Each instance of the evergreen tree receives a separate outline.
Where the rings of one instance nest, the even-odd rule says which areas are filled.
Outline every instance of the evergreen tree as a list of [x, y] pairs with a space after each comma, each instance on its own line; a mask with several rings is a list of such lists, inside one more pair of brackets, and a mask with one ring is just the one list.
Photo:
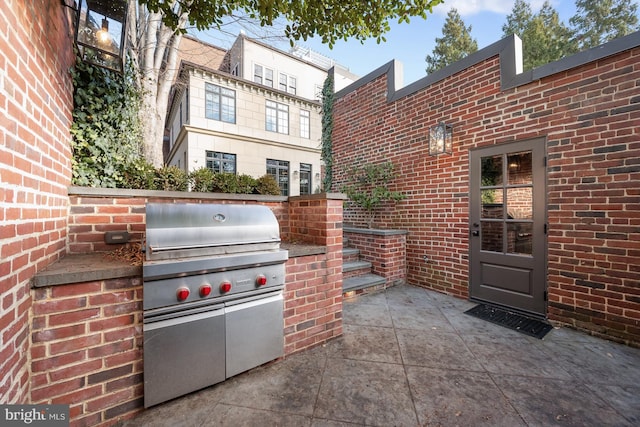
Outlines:
[[515, 34], [522, 38], [533, 17], [533, 14], [529, 3], [523, 0], [515, 0], [511, 13], [506, 18], [506, 23], [502, 26], [503, 36], [504, 37], [510, 36], [511, 34]]
[[507, 21], [502, 28], [504, 37], [515, 34], [521, 38], [523, 43], [523, 63], [524, 69], [531, 69], [560, 59], [577, 51], [571, 40], [571, 30], [560, 21], [557, 11], [546, 0], [539, 12], [534, 15], [528, 3], [523, 0], [516, 0], [511, 14], [507, 15]]
[[470, 36], [471, 26], [466, 27], [457, 10], [453, 7], [448, 13], [442, 32], [443, 37], [436, 39], [436, 45], [431, 55], [427, 55], [426, 59], [426, 72], [429, 74], [461, 59], [478, 50], [477, 41]]
[[588, 49], [602, 44], [613, 39], [621, 37], [639, 29], [637, 12], [638, 8], [637, 3], [631, 0], [602, 0], [598, 1], [586, 0], [576, 0], [576, 13], [569, 21], [574, 32], [575, 42], [580, 50]]

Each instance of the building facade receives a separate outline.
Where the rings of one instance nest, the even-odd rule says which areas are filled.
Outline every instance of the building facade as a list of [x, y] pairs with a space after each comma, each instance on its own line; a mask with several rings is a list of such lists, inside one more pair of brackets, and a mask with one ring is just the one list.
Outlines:
[[[329, 70], [308, 61], [240, 35], [227, 53], [219, 68], [215, 69], [191, 62], [183, 61], [168, 118], [169, 138], [169, 154], [166, 163], [181, 168], [188, 172], [204, 167], [219, 173], [247, 174], [256, 178], [268, 174], [275, 176], [283, 195], [291, 196], [316, 193], [320, 190], [322, 161], [320, 157], [321, 125], [321, 107], [320, 94]], [[356, 77], [342, 72], [341, 84], [354, 81]]]

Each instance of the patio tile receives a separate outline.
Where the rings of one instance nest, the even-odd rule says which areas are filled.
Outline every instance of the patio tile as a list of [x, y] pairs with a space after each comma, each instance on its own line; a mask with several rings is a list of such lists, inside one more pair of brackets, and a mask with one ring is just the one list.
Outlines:
[[343, 303], [346, 305], [352, 305], [365, 303], [366, 304], [387, 305], [386, 292], [382, 291], [372, 293], [357, 295], [344, 298]]
[[392, 328], [377, 327], [343, 324], [343, 337], [333, 342], [332, 349], [332, 356], [347, 359], [352, 359], [392, 363], [401, 363], [401, 358], [396, 336]]
[[343, 311], [343, 320], [344, 324], [350, 324], [366, 326], [374, 326], [387, 327], [389, 328], [393, 326], [391, 317], [387, 306], [378, 304], [369, 304], [367, 300], [363, 300], [362, 303], [352, 305], [347, 310]]
[[532, 377], [541, 377], [563, 379], [572, 379], [571, 375], [564, 369], [551, 362], [548, 354], [525, 337], [518, 337], [506, 336], [502, 337], [483, 335], [462, 335], [461, 337], [465, 342], [470, 350], [486, 370], [492, 373], [510, 375], [524, 375]]
[[407, 374], [420, 424], [424, 426], [497, 426], [513, 427], [526, 425], [487, 373], [458, 371], [417, 367], [407, 367]]
[[563, 425], [586, 426], [631, 426], [632, 424], [620, 415], [610, 406], [581, 382], [575, 380], [567, 381], [544, 378], [535, 378], [520, 376], [513, 376], [495, 375], [494, 379], [506, 397], [529, 425]]
[[408, 385], [402, 365], [354, 360], [329, 359], [320, 390], [314, 417], [329, 420], [355, 423], [363, 425], [380, 426], [414, 426], [418, 425]]
[[590, 389], [626, 419], [630, 423], [636, 426], [640, 425], [640, 385], [621, 386], [615, 385], [600, 385], [587, 385]]
[[404, 365], [413, 365], [436, 368], [475, 371], [484, 371], [482, 365], [477, 361], [475, 356], [470, 352], [461, 338], [455, 334], [436, 331], [420, 331], [401, 329], [397, 329], [396, 332]]
[[291, 427], [302, 427], [311, 425], [311, 417], [284, 413], [223, 404], [218, 404], [211, 410], [207, 419], [202, 422], [201, 426], [218, 426], [241, 427], [268, 426]]
[[292, 414], [312, 415], [314, 406], [321, 380], [323, 369], [321, 362], [313, 363], [313, 359], [301, 357], [291, 357], [276, 363], [252, 370], [233, 378], [234, 382], [232, 387], [227, 387], [219, 402], [230, 405], [242, 405], [249, 408], [276, 411]]
[[400, 285], [389, 289], [386, 293], [387, 303], [390, 307], [405, 307], [428, 308], [436, 308], [434, 301], [426, 290], [418, 287], [407, 285]]
[[444, 315], [437, 308], [433, 307], [429, 308], [410, 306], [401, 307], [397, 306], [390, 306], [390, 311], [393, 322], [394, 328], [410, 329], [426, 331], [427, 330], [437, 330], [445, 332], [455, 332], [455, 330]]
[[[549, 343], [544, 346], [544, 351], [550, 355], [551, 362], [567, 371], [575, 378], [590, 384], [633, 385], [640, 384], [640, 369], [637, 350], [628, 348], [609, 342], [601, 343], [579, 342], [563, 342]], [[635, 356], [628, 351], [635, 351]]]
[[464, 313], [467, 310], [462, 310], [458, 308], [439, 308], [442, 313], [458, 334], [462, 335], [469, 334], [477, 335], [482, 334], [499, 337], [510, 337], [521, 338], [525, 336], [522, 333], [493, 323]]

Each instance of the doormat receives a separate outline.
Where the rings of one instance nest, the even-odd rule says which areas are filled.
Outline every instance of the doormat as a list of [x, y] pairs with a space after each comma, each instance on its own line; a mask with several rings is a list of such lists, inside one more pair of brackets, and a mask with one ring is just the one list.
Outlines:
[[542, 339], [553, 327], [549, 324], [543, 321], [527, 317], [517, 313], [500, 308], [483, 304], [481, 304], [466, 311], [465, 313], [470, 315], [511, 329], [539, 339]]

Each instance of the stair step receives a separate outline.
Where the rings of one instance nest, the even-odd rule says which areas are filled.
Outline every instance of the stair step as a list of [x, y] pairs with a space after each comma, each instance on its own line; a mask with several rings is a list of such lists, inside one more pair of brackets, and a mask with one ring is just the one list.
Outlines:
[[358, 270], [365, 269], [369, 269], [373, 266], [370, 262], [364, 261], [349, 261], [347, 262], [343, 262], [343, 273]]
[[376, 286], [384, 285], [386, 282], [386, 278], [373, 274], [367, 274], [343, 279], [343, 293], [353, 291], [364, 289]]
[[358, 249], [352, 248], [343, 248], [342, 253], [343, 263], [346, 263], [351, 261], [355, 261], [359, 260], [359, 256], [360, 252]]

